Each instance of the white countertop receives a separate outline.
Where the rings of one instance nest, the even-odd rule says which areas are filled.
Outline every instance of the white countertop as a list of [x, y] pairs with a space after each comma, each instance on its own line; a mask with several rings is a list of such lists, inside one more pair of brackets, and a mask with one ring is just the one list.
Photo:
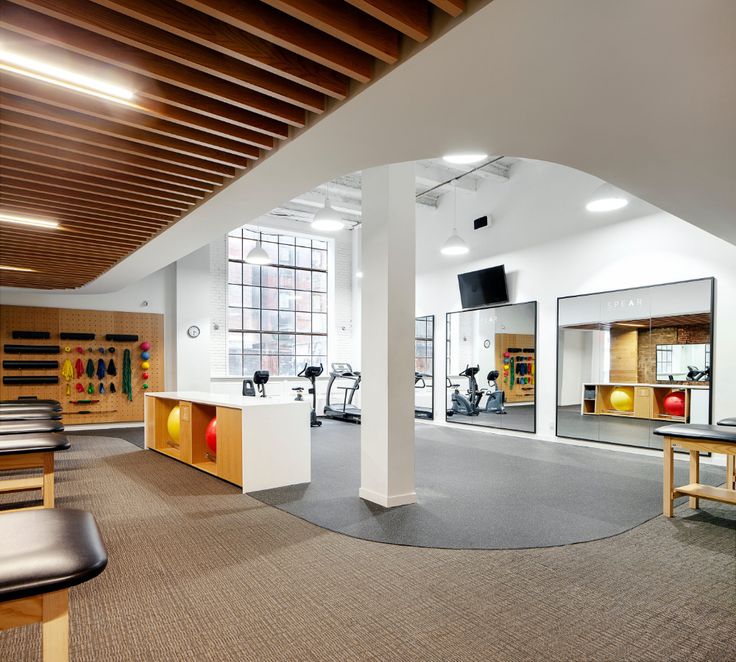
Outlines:
[[583, 382], [587, 386], [612, 386], [643, 387], [668, 388], [683, 389], [695, 389], [706, 390], [710, 389], [709, 385], [698, 385], [673, 382], [663, 382], [651, 384], [643, 383], [615, 383], [611, 382], [603, 383]]
[[174, 392], [147, 392], [145, 396], [165, 399], [186, 401], [209, 405], [243, 409], [250, 407], [277, 406], [305, 406], [306, 401], [284, 400], [278, 397], [247, 397], [240, 395], [232, 395], [219, 393], [192, 391], [178, 391]]

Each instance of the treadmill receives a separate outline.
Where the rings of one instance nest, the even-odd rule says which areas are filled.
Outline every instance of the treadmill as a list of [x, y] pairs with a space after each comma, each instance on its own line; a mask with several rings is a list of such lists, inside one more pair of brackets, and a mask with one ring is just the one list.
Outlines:
[[[330, 377], [327, 388], [326, 401], [324, 409], [324, 416], [339, 420], [356, 423], [360, 423], [361, 415], [361, 410], [352, 403], [355, 392], [360, 389], [361, 373], [353, 370], [349, 363], [331, 363]], [[332, 396], [333, 385], [336, 390], [342, 391], [342, 398], [337, 398], [333, 403]], [[335, 385], [336, 380], [341, 380], [345, 385]]]
[[[427, 420], [433, 420], [433, 409], [430, 407], [426, 407], [415, 405], [415, 418]], [[431, 377], [431, 375], [415, 371], [415, 389], [422, 389], [427, 387], [425, 377]]]

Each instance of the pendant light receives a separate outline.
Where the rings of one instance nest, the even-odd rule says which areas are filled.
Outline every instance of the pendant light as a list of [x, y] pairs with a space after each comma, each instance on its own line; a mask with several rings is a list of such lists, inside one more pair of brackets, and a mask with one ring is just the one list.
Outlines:
[[311, 223], [311, 229], [323, 232], [334, 232], [343, 229], [345, 225], [339, 214], [332, 208], [329, 196], [329, 184], [328, 182], [324, 206], [323, 208], [316, 212]]
[[591, 199], [586, 205], [587, 210], [593, 212], [605, 212], [618, 210], [628, 205], [629, 201], [622, 191], [613, 187], [610, 183], [605, 183], [597, 188]]
[[456, 181], [453, 181], [453, 198], [454, 202], [453, 225], [452, 233], [443, 245], [441, 249], [441, 254], [449, 256], [462, 255], [469, 253], [469, 248], [465, 241], [459, 236], [456, 225], [457, 219], [457, 190]]
[[260, 236], [261, 238], [260, 228], [258, 228], [258, 239], [255, 247], [251, 249], [245, 258], [245, 263], [256, 265], [267, 265], [271, 263], [271, 260], [261, 243]]

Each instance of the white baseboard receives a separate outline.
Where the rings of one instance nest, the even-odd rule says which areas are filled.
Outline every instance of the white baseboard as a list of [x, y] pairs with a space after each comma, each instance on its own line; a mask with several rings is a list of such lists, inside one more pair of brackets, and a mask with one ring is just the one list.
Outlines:
[[377, 504], [385, 508], [389, 508], [413, 504], [417, 502], [416, 492], [394, 495], [389, 495], [381, 494], [371, 490], [361, 487], [359, 490], [359, 497], [366, 500]]

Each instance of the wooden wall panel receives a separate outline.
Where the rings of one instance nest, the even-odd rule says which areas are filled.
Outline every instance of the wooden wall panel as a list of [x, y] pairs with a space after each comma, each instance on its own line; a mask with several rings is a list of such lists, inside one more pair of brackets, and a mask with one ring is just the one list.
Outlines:
[[[0, 337], [2, 341], [0, 359], [27, 359], [50, 358], [59, 360], [59, 370], [2, 370], [2, 375], [27, 375], [38, 374], [59, 376], [59, 384], [14, 386], [0, 384], [0, 399], [14, 399], [26, 395], [59, 400], [64, 407], [64, 424], [91, 423], [130, 422], [143, 421], [144, 396], [140, 342], [147, 341], [151, 344], [147, 384], [152, 392], [164, 390], [164, 339], [163, 318], [162, 314], [14, 306], [0, 306]], [[96, 367], [98, 358], [103, 358], [107, 366], [112, 357], [117, 369], [117, 375], [104, 377], [105, 393], [100, 395], [98, 388], [100, 381], [96, 376], [90, 380], [85, 376], [78, 381], [75, 377], [67, 384], [60, 373], [67, 357], [74, 364], [79, 357], [85, 362], [92, 357]], [[7, 343], [38, 345], [60, 345], [60, 355], [9, 355], [4, 352]], [[125, 349], [131, 349], [131, 375], [133, 398], [130, 402], [122, 391], [122, 376], [123, 354]], [[51, 333], [51, 340], [12, 340], [12, 330], [47, 331]], [[97, 334], [94, 341], [60, 340], [59, 332], [84, 332]], [[123, 343], [107, 341], [104, 336], [111, 333], [139, 335], [139, 341]], [[77, 393], [75, 388], [77, 381], [86, 389], [90, 381], [94, 386], [95, 394]], [[73, 405], [69, 400], [100, 400], [95, 404]], [[115, 353], [99, 354], [98, 347], [115, 347]], [[114, 382], [117, 393], [110, 393], [109, 384]], [[80, 354], [75, 351], [78, 346], [84, 347], [85, 353]], [[78, 411], [90, 411], [90, 414], [79, 414]], [[66, 347], [72, 350], [68, 353], [64, 351]], [[93, 352], [86, 351], [92, 346]]]
[[610, 381], [614, 383], [637, 383], [638, 375], [638, 330], [622, 331], [612, 329], [610, 335]]

